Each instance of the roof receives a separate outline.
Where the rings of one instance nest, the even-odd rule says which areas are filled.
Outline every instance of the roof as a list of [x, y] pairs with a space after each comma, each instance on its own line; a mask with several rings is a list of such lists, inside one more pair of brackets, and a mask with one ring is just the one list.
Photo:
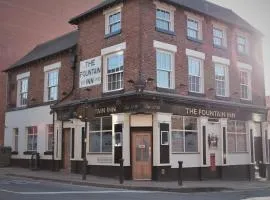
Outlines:
[[78, 36], [78, 31], [74, 31], [54, 39], [38, 45], [31, 51], [22, 58], [12, 65], [8, 69], [4, 70], [5, 72], [15, 68], [31, 62], [48, 56], [55, 54], [68, 49], [71, 48], [77, 44]]
[[[239, 16], [231, 10], [212, 3], [205, 0], [160, 0], [177, 6], [181, 6], [192, 10], [212, 17], [222, 21], [226, 23], [232, 24], [248, 30], [253, 31], [261, 35], [263, 34], [253, 27], [246, 21]], [[116, 3], [121, 2], [121, 0], [106, 0], [101, 3], [87, 11], [73, 18], [68, 22], [72, 24], [77, 24], [84, 18], [92, 14], [108, 7], [111, 6]]]

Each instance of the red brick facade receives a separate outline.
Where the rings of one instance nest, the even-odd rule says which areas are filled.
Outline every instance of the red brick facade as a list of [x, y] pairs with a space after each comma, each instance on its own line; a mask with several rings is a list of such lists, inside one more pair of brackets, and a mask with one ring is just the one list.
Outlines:
[[4, 143], [4, 135], [5, 121], [5, 117], [4, 112], [5, 114], [6, 100], [6, 75], [4, 73], [0, 73], [0, 94], [3, 94], [1, 95], [0, 108], [0, 145], [3, 145]]
[[[240, 88], [239, 71], [237, 65], [237, 60], [246, 63], [253, 67], [252, 74], [252, 104], [261, 106], [265, 105], [265, 95], [263, 65], [260, 61], [261, 57], [261, 47], [260, 38], [254, 34], [243, 30], [248, 36], [250, 51], [249, 56], [239, 56], [237, 52], [236, 37], [239, 29], [233, 25], [225, 24], [228, 28], [227, 35], [228, 47], [224, 49], [213, 48], [212, 21], [216, 20], [208, 16], [204, 16], [203, 25], [203, 41], [200, 43], [188, 40], [186, 36], [186, 18], [185, 10], [180, 7], [176, 7], [174, 24], [175, 28], [175, 35], [168, 34], [155, 31], [156, 7], [152, 0], [138, 0], [134, 1], [125, 1], [122, 10], [122, 29], [120, 34], [105, 39], [105, 17], [103, 13], [99, 11], [81, 21], [78, 26], [79, 32], [79, 38], [77, 52], [79, 61], [95, 57], [101, 55], [101, 49], [121, 43], [126, 41], [127, 47], [124, 53], [124, 87], [125, 91], [132, 90], [133, 86], [128, 83], [129, 79], [135, 80], [138, 78], [139, 70], [141, 67], [143, 77], [156, 79], [156, 54], [153, 45], [154, 40], [178, 46], [178, 50], [175, 56], [175, 94], [188, 95], [188, 75], [187, 58], [185, 51], [187, 48], [206, 53], [206, 58], [204, 63], [205, 85], [205, 98], [215, 99], [215, 92], [211, 91], [211, 88], [215, 88], [215, 74], [212, 60], [212, 56], [217, 56], [227, 58], [232, 62], [229, 68], [230, 92], [230, 101], [240, 102]], [[29, 85], [29, 100], [36, 99], [29, 104], [40, 104], [43, 102], [44, 76], [43, 67], [54, 62], [62, 61], [62, 67], [60, 71], [60, 85], [59, 96], [64, 92], [68, 93], [72, 87], [73, 73], [67, 53], [63, 53], [29, 65], [10, 71], [9, 86], [10, 84], [9, 97], [9, 103], [12, 108], [16, 105], [16, 87], [13, 86], [16, 82], [16, 75], [30, 70], [31, 74]], [[91, 87], [91, 91], [87, 91], [78, 88], [79, 79], [79, 62], [77, 62], [76, 72], [75, 89], [72, 96], [69, 100], [87, 97], [101, 97], [103, 92], [102, 85]], [[154, 82], [146, 88], [149, 90], [156, 90], [156, 83]]]

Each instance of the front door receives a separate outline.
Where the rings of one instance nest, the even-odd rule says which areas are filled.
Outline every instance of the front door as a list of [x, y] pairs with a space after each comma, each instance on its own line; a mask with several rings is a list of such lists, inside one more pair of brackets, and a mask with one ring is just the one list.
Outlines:
[[71, 129], [67, 128], [68, 129], [64, 129], [62, 139], [62, 153], [63, 169], [64, 169], [70, 172], [71, 163], [70, 162], [70, 135]]
[[208, 143], [209, 153], [210, 165], [222, 166], [222, 143], [221, 127], [220, 123], [208, 122]]
[[137, 132], [132, 134], [132, 169], [133, 179], [136, 180], [151, 180], [152, 176], [152, 146], [151, 133], [143, 132]]

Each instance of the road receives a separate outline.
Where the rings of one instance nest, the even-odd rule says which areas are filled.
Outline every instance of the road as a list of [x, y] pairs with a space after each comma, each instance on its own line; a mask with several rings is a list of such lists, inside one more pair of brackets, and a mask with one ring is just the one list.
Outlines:
[[90, 200], [96, 200], [165, 200], [163, 199], [170, 200], [241, 200], [245, 199], [252, 200], [270, 200], [270, 189], [266, 190], [267, 189], [248, 191], [242, 191], [206, 193], [192, 193], [187, 194], [163, 192], [139, 191], [123, 190], [119, 189], [101, 188], [85, 186], [80, 186], [68, 184], [58, 183], [47, 181], [34, 180], [28, 179], [9, 177], [0, 177], [0, 200], [70, 200]]

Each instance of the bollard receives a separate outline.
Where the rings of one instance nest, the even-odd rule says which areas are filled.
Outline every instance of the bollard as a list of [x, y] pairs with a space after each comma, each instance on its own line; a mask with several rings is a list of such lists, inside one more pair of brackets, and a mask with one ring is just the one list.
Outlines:
[[182, 178], [183, 174], [183, 161], [178, 161], [179, 166], [178, 171], [178, 185], [181, 186], [183, 185], [183, 176]]
[[121, 158], [120, 161], [120, 169], [119, 174], [120, 172], [119, 178], [120, 184], [123, 184], [124, 182], [124, 169], [123, 162], [124, 164], [124, 159]]

